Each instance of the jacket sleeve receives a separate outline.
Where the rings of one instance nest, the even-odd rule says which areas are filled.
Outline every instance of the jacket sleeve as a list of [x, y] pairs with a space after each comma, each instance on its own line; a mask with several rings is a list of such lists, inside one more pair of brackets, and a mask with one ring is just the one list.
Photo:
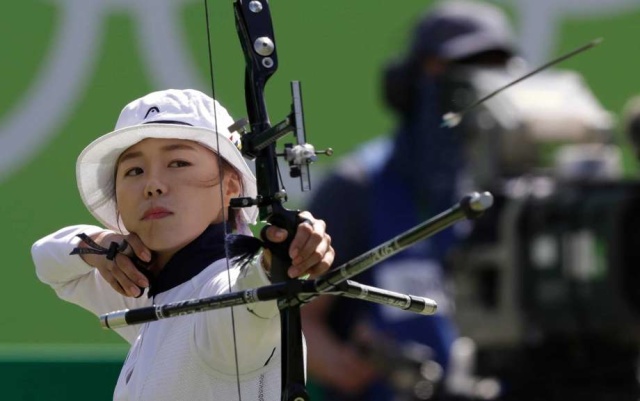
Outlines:
[[[117, 310], [136, 308], [149, 305], [150, 301], [144, 294], [138, 298], [126, 297], [118, 293], [103, 279], [98, 270], [88, 264], [78, 255], [70, 255], [71, 250], [79, 245], [80, 240], [76, 235], [82, 233], [92, 235], [103, 230], [99, 227], [87, 225], [77, 225], [61, 229], [35, 242], [31, 250], [32, 256], [36, 269], [36, 274], [41, 281], [51, 287], [61, 299], [78, 305], [97, 315]], [[115, 330], [130, 343], [134, 342], [139, 330], [136, 325]]]
[[[224, 374], [236, 375], [235, 351], [238, 353], [238, 368], [240, 374], [248, 374], [264, 367], [280, 344], [280, 321], [276, 301], [267, 301], [233, 307], [233, 318], [230, 308], [219, 309], [212, 313], [202, 313], [196, 323], [196, 346], [205, 363], [211, 368]], [[242, 268], [234, 267], [230, 271], [232, 286], [231, 292], [260, 287], [271, 284], [260, 263], [258, 257]], [[202, 292], [202, 297], [207, 297], [229, 293], [229, 278], [225, 268], [220, 273], [207, 283]]]

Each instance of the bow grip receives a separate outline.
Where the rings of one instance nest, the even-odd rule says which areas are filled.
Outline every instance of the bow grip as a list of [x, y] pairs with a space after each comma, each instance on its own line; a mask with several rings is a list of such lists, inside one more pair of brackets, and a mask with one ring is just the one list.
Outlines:
[[289, 249], [297, 231], [297, 226], [306, 220], [300, 217], [298, 210], [288, 210], [284, 209], [276, 213], [272, 214], [268, 220], [269, 224], [285, 229], [288, 233], [285, 241], [277, 243], [269, 241], [266, 237], [266, 230], [270, 225], [265, 226], [261, 232], [261, 236], [266, 248], [270, 250], [272, 254], [271, 267], [270, 272], [273, 282], [281, 282], [293, 279], [288, 276], [287, 271], [291, 265], [292, 261], [289, 255]]

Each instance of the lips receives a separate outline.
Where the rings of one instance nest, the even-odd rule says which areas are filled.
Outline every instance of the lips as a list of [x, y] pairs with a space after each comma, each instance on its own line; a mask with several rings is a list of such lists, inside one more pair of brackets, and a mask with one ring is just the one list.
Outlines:
[[142, 220], [150, 220], [161, 219], [168, 216], [173, 214], [170, 210], [160, 207], [154, 207], [145, 211], [143, 215]]

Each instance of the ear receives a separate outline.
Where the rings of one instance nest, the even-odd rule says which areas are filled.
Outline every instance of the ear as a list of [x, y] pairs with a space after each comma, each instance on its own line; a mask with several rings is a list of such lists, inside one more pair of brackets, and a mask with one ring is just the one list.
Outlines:
[[230, 202], [230, 199], [240, 196], [242, 189], [242, 185], [240, 176], [235, 170], [231, 169], [229, 171], [225, 171], [223, 182], [223, 190], [225, 198], [224, 201], [225, 206], [228, 206]]

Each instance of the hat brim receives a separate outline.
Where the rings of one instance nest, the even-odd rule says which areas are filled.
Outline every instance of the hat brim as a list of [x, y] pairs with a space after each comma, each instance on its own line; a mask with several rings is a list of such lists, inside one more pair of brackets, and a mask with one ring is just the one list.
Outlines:
[[[150, 123], [116, 130], [97, 139], [87, 146], [78, 157], [76, 165], [76, 175], [78, 188], [83, 202], [93, 216], [107, 228], [117, 231], [126, 232], [125, 228], [116, 211], [115, 192], [115, 169], [118, 158], [125, 150], [143, 140], [151, 138], [162, 139], [178, 139], [195, 141], [206, 147], [222, 157], [241, 173], [243, 184], [243, 196], [257, 197], [256, 179], [238, 148], [225, 136], [210, 129], [176, 124], [156, 124]], [[242, 209], [244, 220], [250, 224], [255, 224], [258, 211], [254, 206]]]
[[509, 55], [514, 55], [515, 49], [513, 43], [503, 38], [480, 33], [472, 33], [474, 34], [463, 35], [457, 38], [451, 40], [442, 47], [439, 56], [445, 59], [454, 60], [458, 60], [489, 51], [502, 51]]

